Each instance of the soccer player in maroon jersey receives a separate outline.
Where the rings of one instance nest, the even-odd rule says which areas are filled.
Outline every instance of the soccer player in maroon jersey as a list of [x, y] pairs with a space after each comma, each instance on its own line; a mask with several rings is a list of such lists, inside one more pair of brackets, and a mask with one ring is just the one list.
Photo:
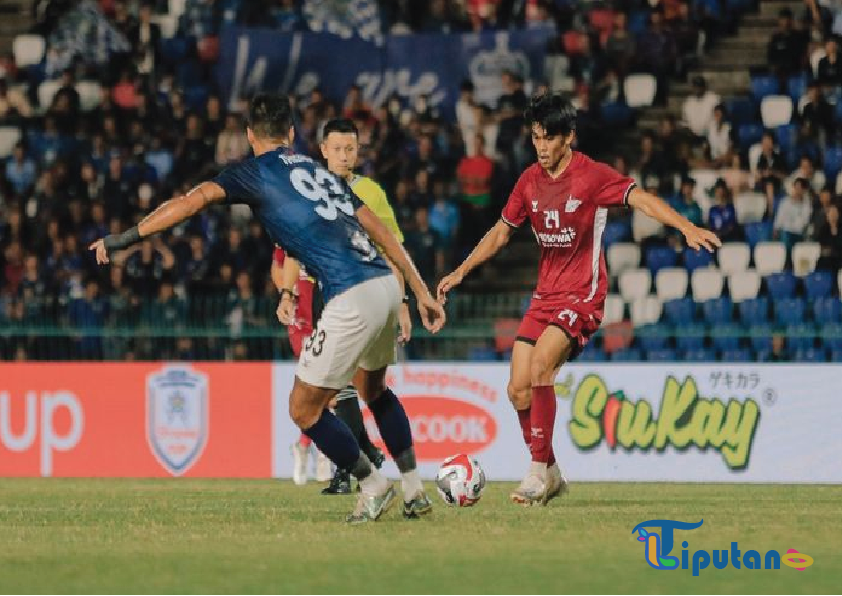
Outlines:
[[712, 250], [722, 244], [712, 232], [695, 226], [661, 199], [636, 187], [634, 181], [572, 149], [575, 138], [575, 109], [559, 95], [544, 95], [533, 98], [525, 116], [539, 160], [524, 171], [512, 192], [499, 220], [458, 268], [441, 280], [438, 289], [439, 300], [444, 301], [448, 292], [460, 284], [467, 274], [494, 255], [507, 244], [515, 229], [528, 220], [540, 247], [540, 261], [537, 286], [529, 308], [520, 325], [513, 350], [508, 395], [517, 412], [524, 439], [532, 457], [532, 463], [522, 483], [511, 495], [512, 501], [522, 504], [545, 504], [566, 489], [567, 483], [556, 461], [552, 448], [552, 437], [556, 411], [554, 383], [561, 365], [576, 357], [600, 325], [607, 288], [606, 264], [602, 249], [602, 235], [607, 219], [607, 208], [614, 206], [631, 206], [662, 223], [680, 230], [691, 248]]

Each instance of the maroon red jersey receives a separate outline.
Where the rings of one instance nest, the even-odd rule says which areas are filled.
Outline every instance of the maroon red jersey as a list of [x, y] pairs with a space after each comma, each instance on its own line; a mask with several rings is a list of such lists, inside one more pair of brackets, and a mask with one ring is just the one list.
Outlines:
[[635, 185], [633, 179], [623, 176], [607, 165], [597, 162], [578, 152], [574, 152], [570, 164], [558, 178], [552, 179], [537, 162], [526, 169], [515, 186], [502, 213], [502, 220], [512, 227], [520, 227], [528, 218], [541, 250], [537, 287], [534, 298], [546, 303], [562, 302], [566, 304], [589, 303], [589, 309], [601, 313], [607, 289], [607, 276], [602, 244], [602, 236], [607, 220], [607, 207], [627, 204], [629, 193]]

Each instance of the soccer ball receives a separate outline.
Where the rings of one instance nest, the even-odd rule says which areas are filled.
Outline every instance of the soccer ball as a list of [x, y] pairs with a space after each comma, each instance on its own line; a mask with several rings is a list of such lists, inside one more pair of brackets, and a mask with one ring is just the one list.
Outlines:
[[486, 481], [485, 474], [480, 465], [476, 460], [464, 454], [459, 454], [450, 457], [443, 462], [437, 474], [436, 485], [439, 494], [446, 504], [453, 506], [464, 507], [472, 506], [478, 502], [485, 487]]

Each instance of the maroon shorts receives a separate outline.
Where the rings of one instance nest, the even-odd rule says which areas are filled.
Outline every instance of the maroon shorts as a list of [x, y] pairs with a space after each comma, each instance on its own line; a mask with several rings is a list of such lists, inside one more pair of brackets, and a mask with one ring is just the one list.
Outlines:
[[303, 344], [310, 336], [313, 330], [305, 328], [300, 328], [293, 325], [288, 326], [289, 339], [295, 358], [298, 359], [301, 353]]
[[534, 345], [547, 327], [552, 326], [558, 327], [569, 337], [573, 344], [572, 358], [578, 355], [601, 324], [601, 309], [590, 303], [578, 303], [553, 301], [548, 303], [534, 298], [518, 329], [516, 339]]

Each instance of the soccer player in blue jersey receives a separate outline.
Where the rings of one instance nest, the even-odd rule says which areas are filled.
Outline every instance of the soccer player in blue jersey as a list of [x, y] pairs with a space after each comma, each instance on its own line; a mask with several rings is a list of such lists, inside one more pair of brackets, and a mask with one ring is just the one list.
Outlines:
[[394, 355], [394, 336], [403, 297], [397, 280], [374, 244], [378, 244], [402, 274], [415, 295], [422, 322], [431, 333], [438, 333], [445, 321], [444, 309], [432, 296], [406, 252], [394, 236], [340, 178], [307, 157], [288, 153], [293, 138], [292, 117], [287, 97], [265, 94], [256, 96], [250, 103], [247, 135], [255, 156], [227, 168], [213, 180], [202, 183], [185, 195], [172, 198], [128, 231], [101, 239], [91, 245], [99, 264], [107, 264], [113, 253], [178, 224], [214, 203], [243, 203], [249, 205], [273, 241], [304, 266], [320, 283], [325, 303], [321, 319], [301, 354], [290, 399], [291, 418], [339, 468], [350, 469], [361, 485], [361, 495], [347, 522], [356, 523], [377, 520], [398, 498], [394, 488], [361, 451], [349, 429], [326, 408], [331, 399], [352, 381], [371, 411], [386, 446], [401, 472], [405, 517], [412, 518], [431, 512], [432, 506], [418, 475], [409, 420], [396, 395], [385, 385], [386, 370]]

